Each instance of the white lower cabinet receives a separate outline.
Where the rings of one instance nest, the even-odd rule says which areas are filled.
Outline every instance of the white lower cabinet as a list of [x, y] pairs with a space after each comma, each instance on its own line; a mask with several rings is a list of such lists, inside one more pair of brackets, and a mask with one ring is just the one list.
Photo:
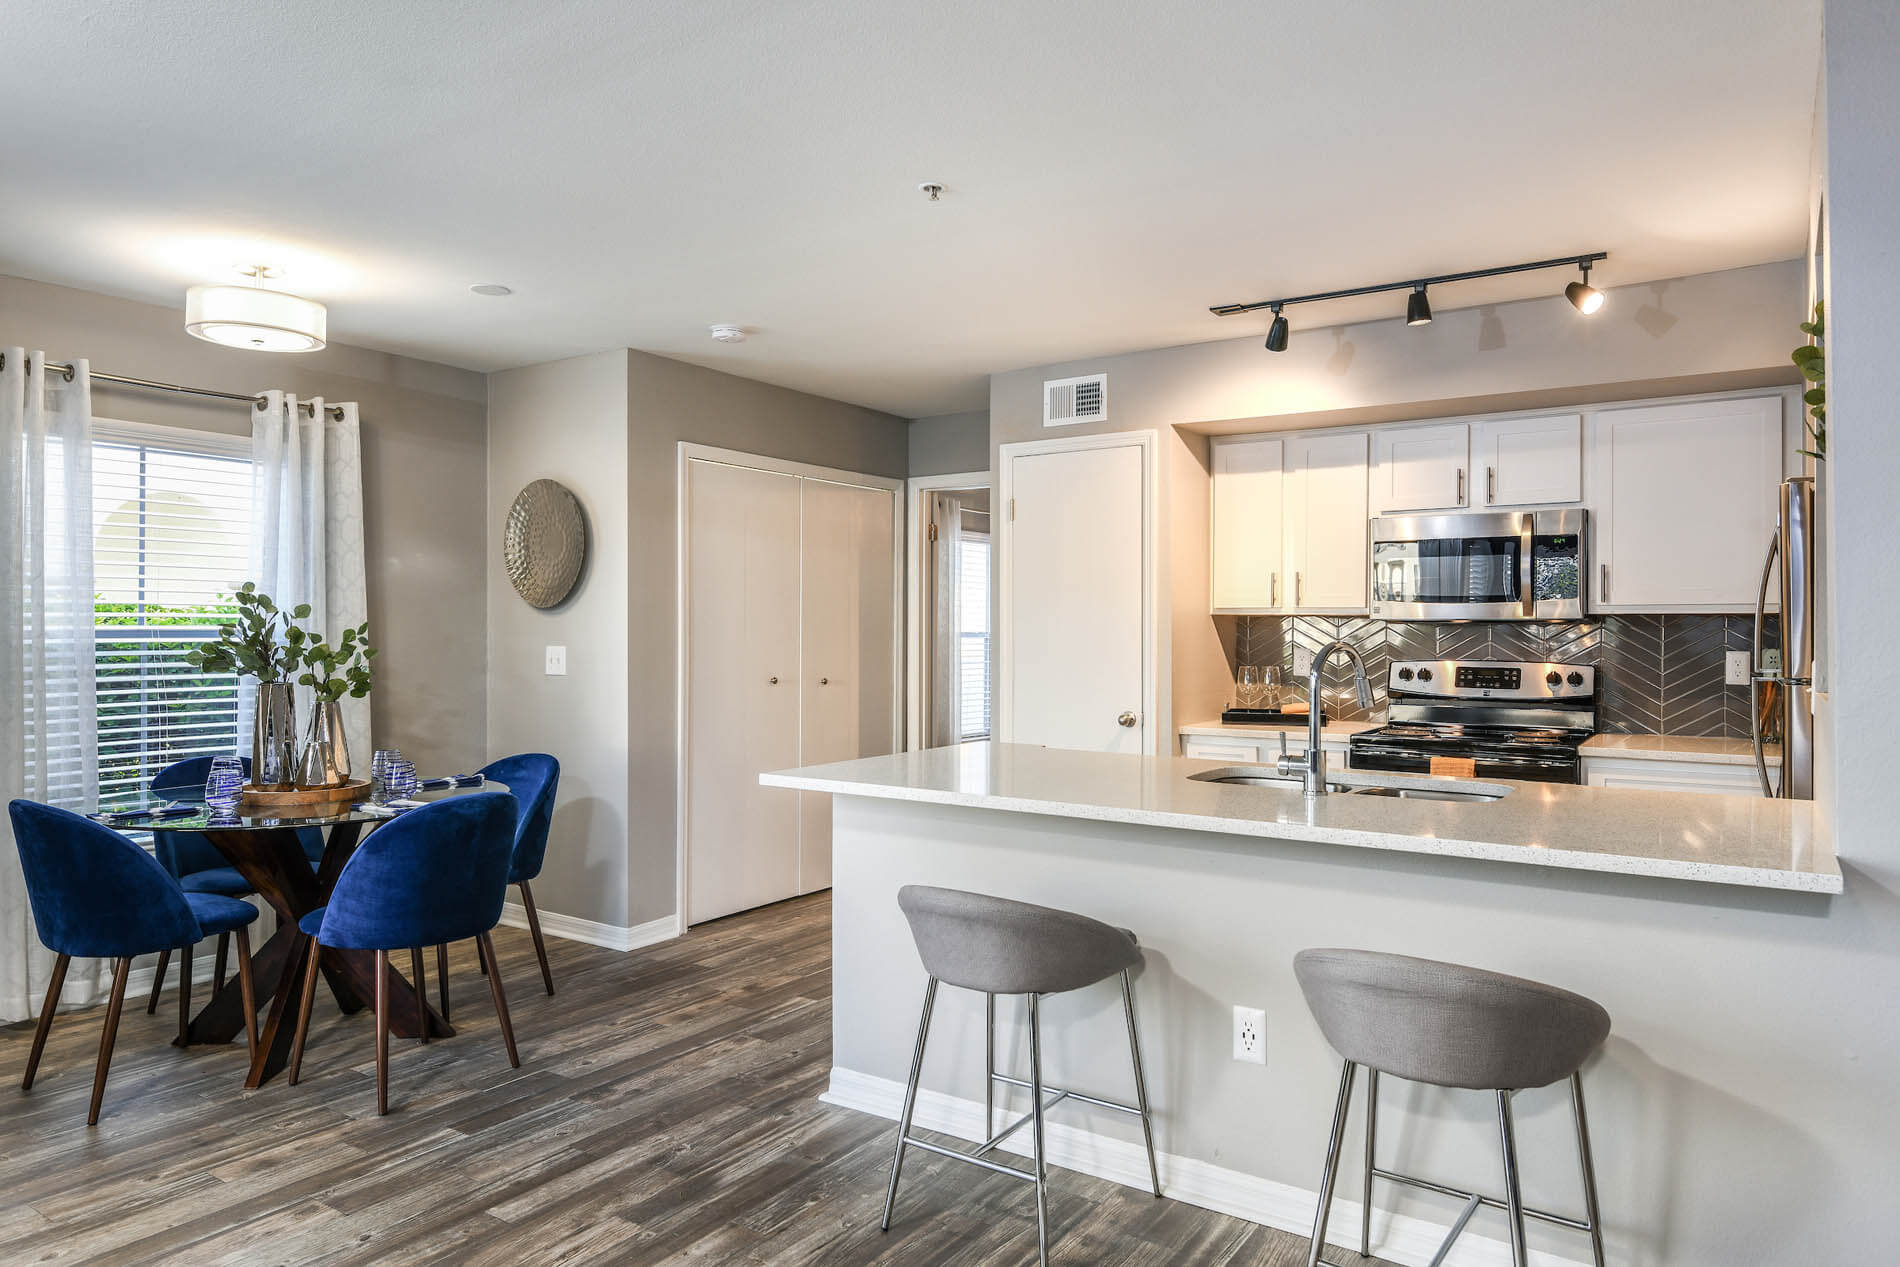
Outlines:
[[[1282, 751], [1279, 731], [1260, 738], [1216, 736], [1185, 734], [1180, 737], [1180, 751], [1184, 757], [1246, 763], [1274, 764]], [[1349, 752], [1349, 741], [1345, 736], [1333, 737], [1322, 735], [1322, 749], [1327, 753], [1333, 769], [1343, 768]], [[1286, 735], [1286, 751], [1301, 752], [1307, 744], [1303, 733], [1288, 731]]]
[[1761, 797], [1758, 774], [1754, 766], [1711, 762], [1638, 760], [1584, 756], [1583, 761], [1584, 784], [1592, 787], [1699, 793]]

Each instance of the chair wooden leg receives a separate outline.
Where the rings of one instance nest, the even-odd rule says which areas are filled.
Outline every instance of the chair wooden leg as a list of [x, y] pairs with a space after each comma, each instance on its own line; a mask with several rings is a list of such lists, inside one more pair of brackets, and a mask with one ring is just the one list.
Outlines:
[[188, 1047], [191, 1012], [192, 961], [193, 947], [188, 945], [181, 948], [179, 954], [179, 968], [180, 974], [178, 990], [179, 1031], [178, 1044], [182, 1049]]
[[522, 895], [525, 912], [547, 995], [552, 996], [556, 993], [536, 907], [533, 900], [529, 883], [524, 880], [518, 886]]
[[87, 1125], [96, 1125], [99, 1117], [107, 1075], [114, 1046], [131, 962], [130, 958], [119, 958], [116, 965], [114, 979], [102, 1034]]
[[481, 954], [479, 941], [477, 942], [478, 958], [478, 963], [482, 975], [488, 976], [488, 966], [486, 958]]
[[506, 1047], [511, 1067], [519, 1068], [520, 1062], [498, 968], [489, 934], [483, 933], [478, 938], [478, 947], [488, 968], [488, 977], [493, 1001]]
[[450, 1018], [450, 1001], [448, 979], [448, 954], [447, 947], [444, 942], [436, 947], [437, 957], [439, 1008], [442, 1018], [446, 1023]]
[[389, 993], [388, 982], [389, 968], [388, 951], [380, 949], [375, 952], [375, 1008], [377, 1109], [379, 1116], [388, 1112], [387, 1082], [388, 1078], [389, 1016], [388, 1011]]
[[70, 961], [70, 955], [62, 953], [57, 955], [41, 1012], [36, 1028], [22, 1084], [22, 1090], [30, 1090], [33, 1083], [55, 1012]]
[[429, 1040], [429, 1023], [426, 1013], [426, 987], [423, 955], [420, 947], [411, 947], [412, 982], [415, 998], [418, 1043], [427, 1044]]
[[220, 933], [217, 943], [214, 964], [214, 993], [222, 990], [226, 979], [230, 941], [230, 931]]
[[148, 1015], [155, 1015], [156, 1010], [166, 976], [172, 952], [168, 949], [160, 952], [148, 1000], [147, 1011]]
[[250, 939], [247, 928], [241, 927], [235, 930], [238, 954], [238, 970], [246, 1033], [249, 1059], [255, 1063], [259, 1039], [254, 984], [252, 972]]
[[297, 1022], [289, 1061], [287, 1082], [292, 1086], [298, 1082], [319, 972], [320, 947], [314, 938], [299, 934], [297, 945], [303, 948], [307, 956]]

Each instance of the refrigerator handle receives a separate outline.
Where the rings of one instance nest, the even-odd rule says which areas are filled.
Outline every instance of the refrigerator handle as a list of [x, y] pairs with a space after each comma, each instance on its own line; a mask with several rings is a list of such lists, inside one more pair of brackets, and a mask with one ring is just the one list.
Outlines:
[[[1774, 676], [1763, 673], [1763, 643], [1769, 583], [1779, 550], [1779, 535], [1778, 531], [1771, 539], [1765, 559], [1754, 613], [1749, 690], [1751, 734], [1754, 759], [1764, 797], [1772, 799], [1780, 795], [1771, 783], [1765, 758], [1763, 726], [1759, 698], [1762, 682]], [[1782, 780], [1784, 788], [1787, 784], [1785, 767]]]

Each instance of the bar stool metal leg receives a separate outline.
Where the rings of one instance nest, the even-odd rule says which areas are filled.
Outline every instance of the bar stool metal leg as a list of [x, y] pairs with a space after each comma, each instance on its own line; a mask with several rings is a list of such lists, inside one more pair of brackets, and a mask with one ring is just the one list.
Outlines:
[[1527, 1250], [1524, 1217], [1515, 1145], [1514, 1129], [1509, 1090], [1499, 1090], [1497, 1095], [1500, 1135], [1506, 1188], [1506, 1207], [1514, 1267], [1527, 1267]]
[[1361, 1245], [1360, 1253], [1362, 1257], [1370, 1257], [1370, 1226], [1372, 1210], [1377, 1104], [1379, 1081], [1379, 1070], [1368, 1066], [1366, 1098], [1366, 1133], [1364, 1167], [1364, 1180], [1362, 1192]]
[[1596, 1182], [1589, 1138], [1581, 1076], [1578, 1071], [1571, 1076], [1574, 1115], [1591, 1245], [1595, 1267], [1604, 1267], [1605, 1260]]
[[1121, 972], [1121, 981], [1138, 1105], [1151, 1176], [1151, 1188], [1155, 1198], [1161, 1196], [1148, 1100], [1145, 1085], [1145, 1075], [1138, 1035], [1130, 970]]
[[1315, 1221], [1306, 1267], [1318, 1267], [1323, 1250], [1331, 1201], [1336, 1180], [1350, 1103], [1350, 1096], [1357, 1066], [1353, 1061], [1345, 1061], [1330, 1135]]
[[1046, 1188], [1045, 1136], [1043, 1114], [1043, 1086], [1040, 1048], [1039, 995], [1032, 993], [1027, 996], [1030, 1036], [1034, 1161], [1037, 1208], [1039, 1265], [1047, 1267], [1048, 1224]]
[[938, 978], [930, 977], [927, 984], [922, 1011], [898, 1133], [885, 1205], [880, 1230], [889, 1230], [900, 1173], [912, 1120], [931, 1016], [938, 985]]
[[994, 1112], [993, 1108], [995, 1077], [995, 996], [991, 993], [985, 993], [986, 1012], [985, 1047], [985, 1118], [984, 1136], [987, 1140], [994, 1131]]

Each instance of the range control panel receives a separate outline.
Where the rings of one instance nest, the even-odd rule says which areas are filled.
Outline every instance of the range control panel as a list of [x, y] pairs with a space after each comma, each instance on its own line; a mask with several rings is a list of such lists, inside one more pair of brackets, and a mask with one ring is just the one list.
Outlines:
[[1540, 700], [1563, 699], [1591, 699], [1596, 691], [1594, 666], [1546, 662], [1521, 662], [1434, 660], [1392, 662], [1387, 685], [1392, 693], [1458, 698]]

